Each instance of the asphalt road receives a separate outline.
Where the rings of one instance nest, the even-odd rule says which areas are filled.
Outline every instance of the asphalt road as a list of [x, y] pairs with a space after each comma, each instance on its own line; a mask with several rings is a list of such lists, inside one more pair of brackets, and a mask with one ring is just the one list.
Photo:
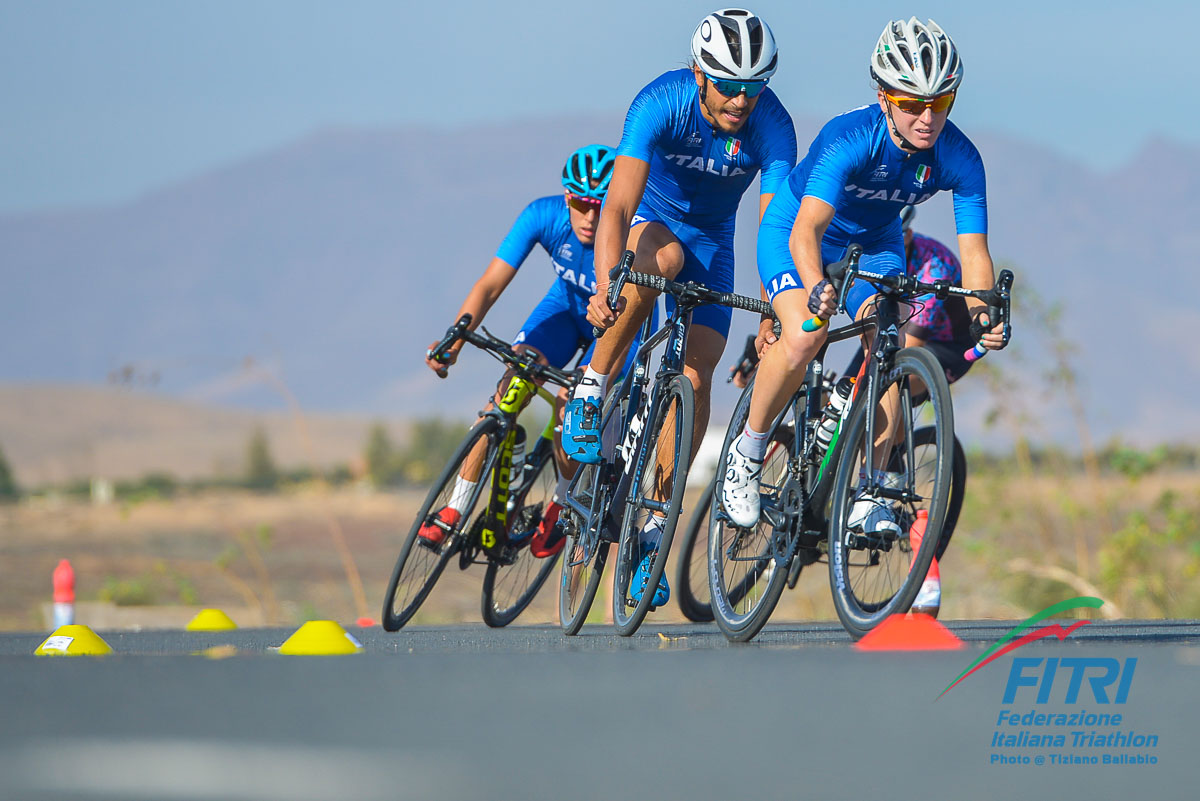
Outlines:
[[[868, 653], [855, 650], [838, 626], [773, 624], [749, 645], [729, 646], [712, 626], [647, 626], [627, 640], [596, 626], [571, 639], [546, 626], [491, 631], [481, 626], [407, 629], [397, 634], [351, 628], [367, 653], [348, 657], [286, 657], [271, 652], [291, 630], [263, 629], [211, 634], [180, 632], [101, 633], [117, 653], [105, 658], [38, 658], [31, 656], [45, 633], [0, 635], [0, 799], [437, 799], [816, 798], [820, 799], [1195, 798], [1194, 754], [1200, 728], [1200, 623], [1169, 621], [1097, 623], [1080, 628], [1065, 641], [1040, 641], [996, 660], [938, 699], [938, 694], [1016, 622], [951, 623], [968, 647], [954, 652]], [[1062, 714], [1120, 713], [1120, 725], [996, 725], [1001, 712]], [[1048, 657], [1060, 660], [1045, 703], [1037, 703], [1041, 685], [1019, 689], [1013, 704], [1002, 700], [1017, 658], [1031, 660], [1022, 676], [1037, 675]], [[1126, 702], [1099, 703], [1092, 682], [1109, 659], [1128, 674]], [[1063, 734], [1062, 746], [995, 745], [995, 737]], [[1157, 738], [1156, 744], [1095, 745], [1113, 734]], [[1083, 665], [1076, 702], [1067, 704], [1072, 665]], [[228, 658], [208, 659], [190, 654], [220, 644]]]

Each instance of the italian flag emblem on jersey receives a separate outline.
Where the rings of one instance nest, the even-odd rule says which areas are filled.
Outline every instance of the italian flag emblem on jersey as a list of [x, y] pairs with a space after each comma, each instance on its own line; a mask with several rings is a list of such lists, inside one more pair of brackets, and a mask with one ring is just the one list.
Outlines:
[[740, 139], [730, 138], [726, 140], [725, 151], [728, 157], [735, 157], [740, 151], [740, 146], [741, 144]]
[[916, 171], [916, 179], [918, 185], [924, 185], [931, 178], [932, 172], [931, 168], [926, 165], [920, 165]]

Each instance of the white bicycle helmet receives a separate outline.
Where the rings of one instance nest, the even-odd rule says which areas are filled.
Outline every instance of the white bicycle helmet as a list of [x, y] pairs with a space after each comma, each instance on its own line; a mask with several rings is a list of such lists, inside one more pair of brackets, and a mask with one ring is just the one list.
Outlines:
[[694, 61], [706, 73], [714, 78], [747, 81], [767, 80], [776, 70], [778, 57], [776, 44], [771, 30], [762, 19], [747, 9], [729, 8], [714, 12], [703, 19], [693, 34], [691, 48]]
[[884, 87], [921, 97], [932, 97], [954, 91], [962, 81], [962, 64], [953, 41], [933, 20], [923, 23], [914, 16], [907, 21], [897, 20], [888, 23], [880, 37], [871, 58], [871, 77]]

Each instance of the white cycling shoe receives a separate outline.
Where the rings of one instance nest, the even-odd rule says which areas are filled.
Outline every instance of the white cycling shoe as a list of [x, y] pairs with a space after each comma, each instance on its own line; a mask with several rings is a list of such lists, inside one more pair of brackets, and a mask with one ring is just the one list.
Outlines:
[[896, 520], [890, 501], [878, 498], [872, 494], [863, 493], [854, 503], [847, 522], [848, 528], [866, 533], [885, 533], [899, 537], [901, 533], [900, 525]]
[[757, 524], [760, 516], [761, 504], [759, 486], [763, 462], [752, 460], [741, 453], [736, 446], [741, 439], [740, 435], [730, 446], [727, 457], [725, 477], [722, 483], [722, 505], [730, 520], [738, 527], [749, 528]]

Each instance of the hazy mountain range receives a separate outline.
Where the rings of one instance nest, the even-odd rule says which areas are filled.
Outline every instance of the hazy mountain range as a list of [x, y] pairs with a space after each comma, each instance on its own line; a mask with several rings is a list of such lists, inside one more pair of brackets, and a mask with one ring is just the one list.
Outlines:
[[[468, 413], [476, 409], [499, 372], [484, 357], [466, 357], [444, 383], [421, 365], [422, 350], [442, 332], [525, 202], [560, 190], [558, 177], [567, 152], [590, 141], [616, 143], [622, 118], [613, 116], [533, 120], [468, 130], [327, 131], [118, 206], [0, 217], [4, 310], [0, 318], [0, 382], [118, 382], [186, 398], [259, 407], [282, 406], [285, 385], [305, 409], [405, 417]], [[1020, 290], [1033, 287], [1041, 297], [1065, 304], [1064, 329], [1080, 348], [1075, 359], [1095, 433], [1143, 441], [1200, 435], [1194, 395], [1200, 388], [1200, 354], [1180, 342], [1200, 319], [1192, 298], [1196, 250], [1200, 148], [1164, 141], [1150, 141], [1130, 163], [1113, 173], [1098, 173], [1041, 146], [969, 130], [988, 164], [992, 253], [1016, 268]], [[553, 278], [548, 259], [538, 250], [487, 321], [493, 332], [510, 336]], [[1017, 326], [1018, 354], [988, 357], [1039, 386], [1047, 355], [1044, 341]], [[739, 231], [739, 290], [757, 294], [751, 205], [745, 203]], [[917, 228], [954, 244], [948, 195], [921, 207]], [[978, 431], [982, 380], [963, 394], [960, 428]], [[1057, 399], [1043, 416], [1052, 431], [1066, 425]], [[806, 144], [818, 128], [816, 120], [797, 119], [798, 138]], [[744, 314], [735, 321], [734, 342], [754, 323]], [[1047, 402], [1028, 398], [1035, 412]]]

